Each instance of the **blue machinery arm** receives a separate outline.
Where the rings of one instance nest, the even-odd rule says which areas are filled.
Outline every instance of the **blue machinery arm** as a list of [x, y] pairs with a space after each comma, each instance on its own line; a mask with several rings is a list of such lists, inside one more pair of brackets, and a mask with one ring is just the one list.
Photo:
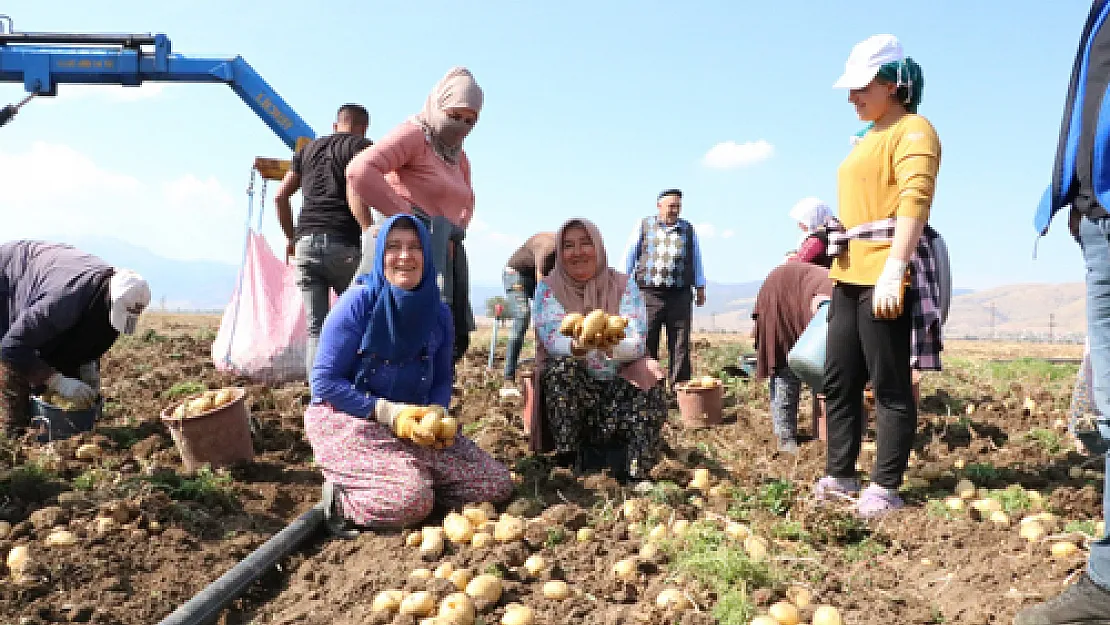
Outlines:
[[[315, 133], [258, 73], [240, 55], [233, 58], [195, 58], [171, 53], [170, 39], [163, 34], [71, 34], [12, 32], [10, 17], [0, 16], [0, 82], [22, 82], [26, 91], [35, 96], [55, 96], [59, 84], [113, 84], [136, 87], [145, 82], [221, 83], [228, 85], [278, 136], [292, 151], [315, 137]], [[10, 106], [3, 109], [9, 120], [19, 108]]]

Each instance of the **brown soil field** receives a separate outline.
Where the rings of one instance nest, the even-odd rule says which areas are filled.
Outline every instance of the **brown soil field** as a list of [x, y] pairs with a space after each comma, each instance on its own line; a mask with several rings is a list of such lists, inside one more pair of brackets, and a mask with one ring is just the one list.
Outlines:
[[[741, 624], [804, 588], [813, 599], [799, 614], [808, 623], [817, 604], [835, 606], [847, 624], [1009, 623], [1020, 606], [1056, 595], [1081, 569], [1101, 513], [1102, 461], [1077, 453], [1063, 426], [1077, 367], [1066, 360], [1082, 356], [1082, 346], [950, 342], [945, 372], [925, 377], [917, 440], [904, 492], [908, 508], [881, 521], [864, 523], [842, 509], [814, 506], [810, 487], [824, 470], [823, 441], [807, 438], [798, 457], [776, 453], [768, 412], [766, 384], [740, 377], [734, 364], [747, 345], [742, 336], [700, 335], [695, 340], [696, 372], [723, 378], [723, 423], [709, 428], [685, 428], [676, 409], [665, 427], [663, 456], [649, 489], [633, 490], [602, 475], [576, 476], [529, 452], [521, 424], [521, 400], [499, 397], [500, 374], [486, 370], [489, 333], [478, 333], [457, 372], [453, 412], [474, 441], [514, 470], [515, 499], [496, 510], [525, 520], [524, 538], [484, 547], [449, 545], [441, 557], [428, 561], [405, 542], [410, 531], [366, 532], [349, 541], [318, 533], [220, 614], [220, 625], [418, 623], [416, 616], [375, 613], [371, 603], [382, 590], [429, 591], [437, 601], [457, 590], [447, 579], [413, 577], [414, 569], [435, 569], [443, 564], [501, 577], [502, 596], [479, 610], [477, 624], [499, 624], [510, 603], [530, 605], [539, 624]], [[215, 371], [209, 353], [218, 317], [150, 314], [136, 335], [120, 340], [104, 359], [105, 412], [95, 431], [52, 443], [4, 440], [0, 453], [0, 531], [0, 556], [25, 545], [31, 564], [0, 575], [0, 622], [24, 625], [73, 622], [118, 625], [155, 624], [316, 503], [321, 480], [302, 430], [302, 414], [310, 396], [304, 382], [270, 387]], [[192, 391], [234, 386], [244, 387], [254, 424], [254, 462], [230, 468], [187, 474], [159, 413]], [[985, 514], [945, 505], [962, 478], [980, 488], [974, 498], [996, 502]], [[1036, 540], [1019, 537], [1019, 519], [1045, 509], [1056, 515]], [[682, 612], [659, 607], [655, 599], [664, 588], [677, 588], [692, 605]], [[766, 555], [723, 529], [739, 525], [765, 540]], [[572, 593], [564, 601], [544, 597], [544, 582], [563, 579]], [[874, 457], [873, 433], [867, 435], [859, 466], [866, 474]], [[1079, 547], [1073, 554], [1054, 558], [1049, 546], [1067, 538]], [[62, 529], [73, 533], [75, 544], [49, 546], [46, 537]], [[713, 489], [695, 488], [689, 482], [698, 468], [708, 469]], [[623, 580], [611, 571], [615, 563], [633, 556], [636, 564]], [[529, 556], [542, 555], [548, 566], [532, 575], [522, 565]], [[97, 457], [78, 459], [77, 448], [95, 443]], [[809, 434], [809, 404], [799, 419]], [[446, 511], [436, 511], [426, 525], [439, 523]]]

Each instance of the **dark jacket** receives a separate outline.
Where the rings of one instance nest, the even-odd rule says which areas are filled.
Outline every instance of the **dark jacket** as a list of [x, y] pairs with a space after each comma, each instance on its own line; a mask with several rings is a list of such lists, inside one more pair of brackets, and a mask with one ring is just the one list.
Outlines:
[[119, 334], [109, 323], [109, 279], [114, 272], [113, 267], [97, 257], [63, 244], [34, 241], [15, 241], [0, 245], [0, 321], [4, 324], [0, 350], [0, 360], [27, 376], [32, 385], [42, 384], [55, 370], [72, 377], [80, 365], [98, 359], [113, 345]]

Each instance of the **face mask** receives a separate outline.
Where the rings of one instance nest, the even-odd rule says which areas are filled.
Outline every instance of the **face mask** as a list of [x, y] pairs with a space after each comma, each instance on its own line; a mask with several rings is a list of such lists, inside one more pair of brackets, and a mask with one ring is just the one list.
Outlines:
[[460, 146], [473, 127], [461, 120], [457, 120], [449, 118], [445, 118], [438, 132], [438, 139], [445, 145], [451, 147]]

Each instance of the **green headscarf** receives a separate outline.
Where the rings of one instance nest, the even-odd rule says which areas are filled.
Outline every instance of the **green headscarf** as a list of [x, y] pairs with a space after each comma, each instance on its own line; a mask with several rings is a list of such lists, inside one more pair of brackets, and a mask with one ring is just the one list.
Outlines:
[[903, 103], [909, 113], [917, 113], [918, 107], [922, 100], [924, 85], [924, 80], [921, 66], [909, 57], [901, 61], [892, 62], [882, 65], [878, 71], [876, 77], [900, 87], [906, 87], [906, 98]]
[[[903, 60], [892, 62], [882, 65], [875, 76], [899, 87], [906, 87], [906, 98], [902, 103], [909, 113], [916, 113], [922, 100], [924, 85], [923, 73], [921, 67], [911, 57], [907, 57]], [[873, 127], [875, 122], [870, 122], [851, 137], [851, 143], [856, 145]]]

